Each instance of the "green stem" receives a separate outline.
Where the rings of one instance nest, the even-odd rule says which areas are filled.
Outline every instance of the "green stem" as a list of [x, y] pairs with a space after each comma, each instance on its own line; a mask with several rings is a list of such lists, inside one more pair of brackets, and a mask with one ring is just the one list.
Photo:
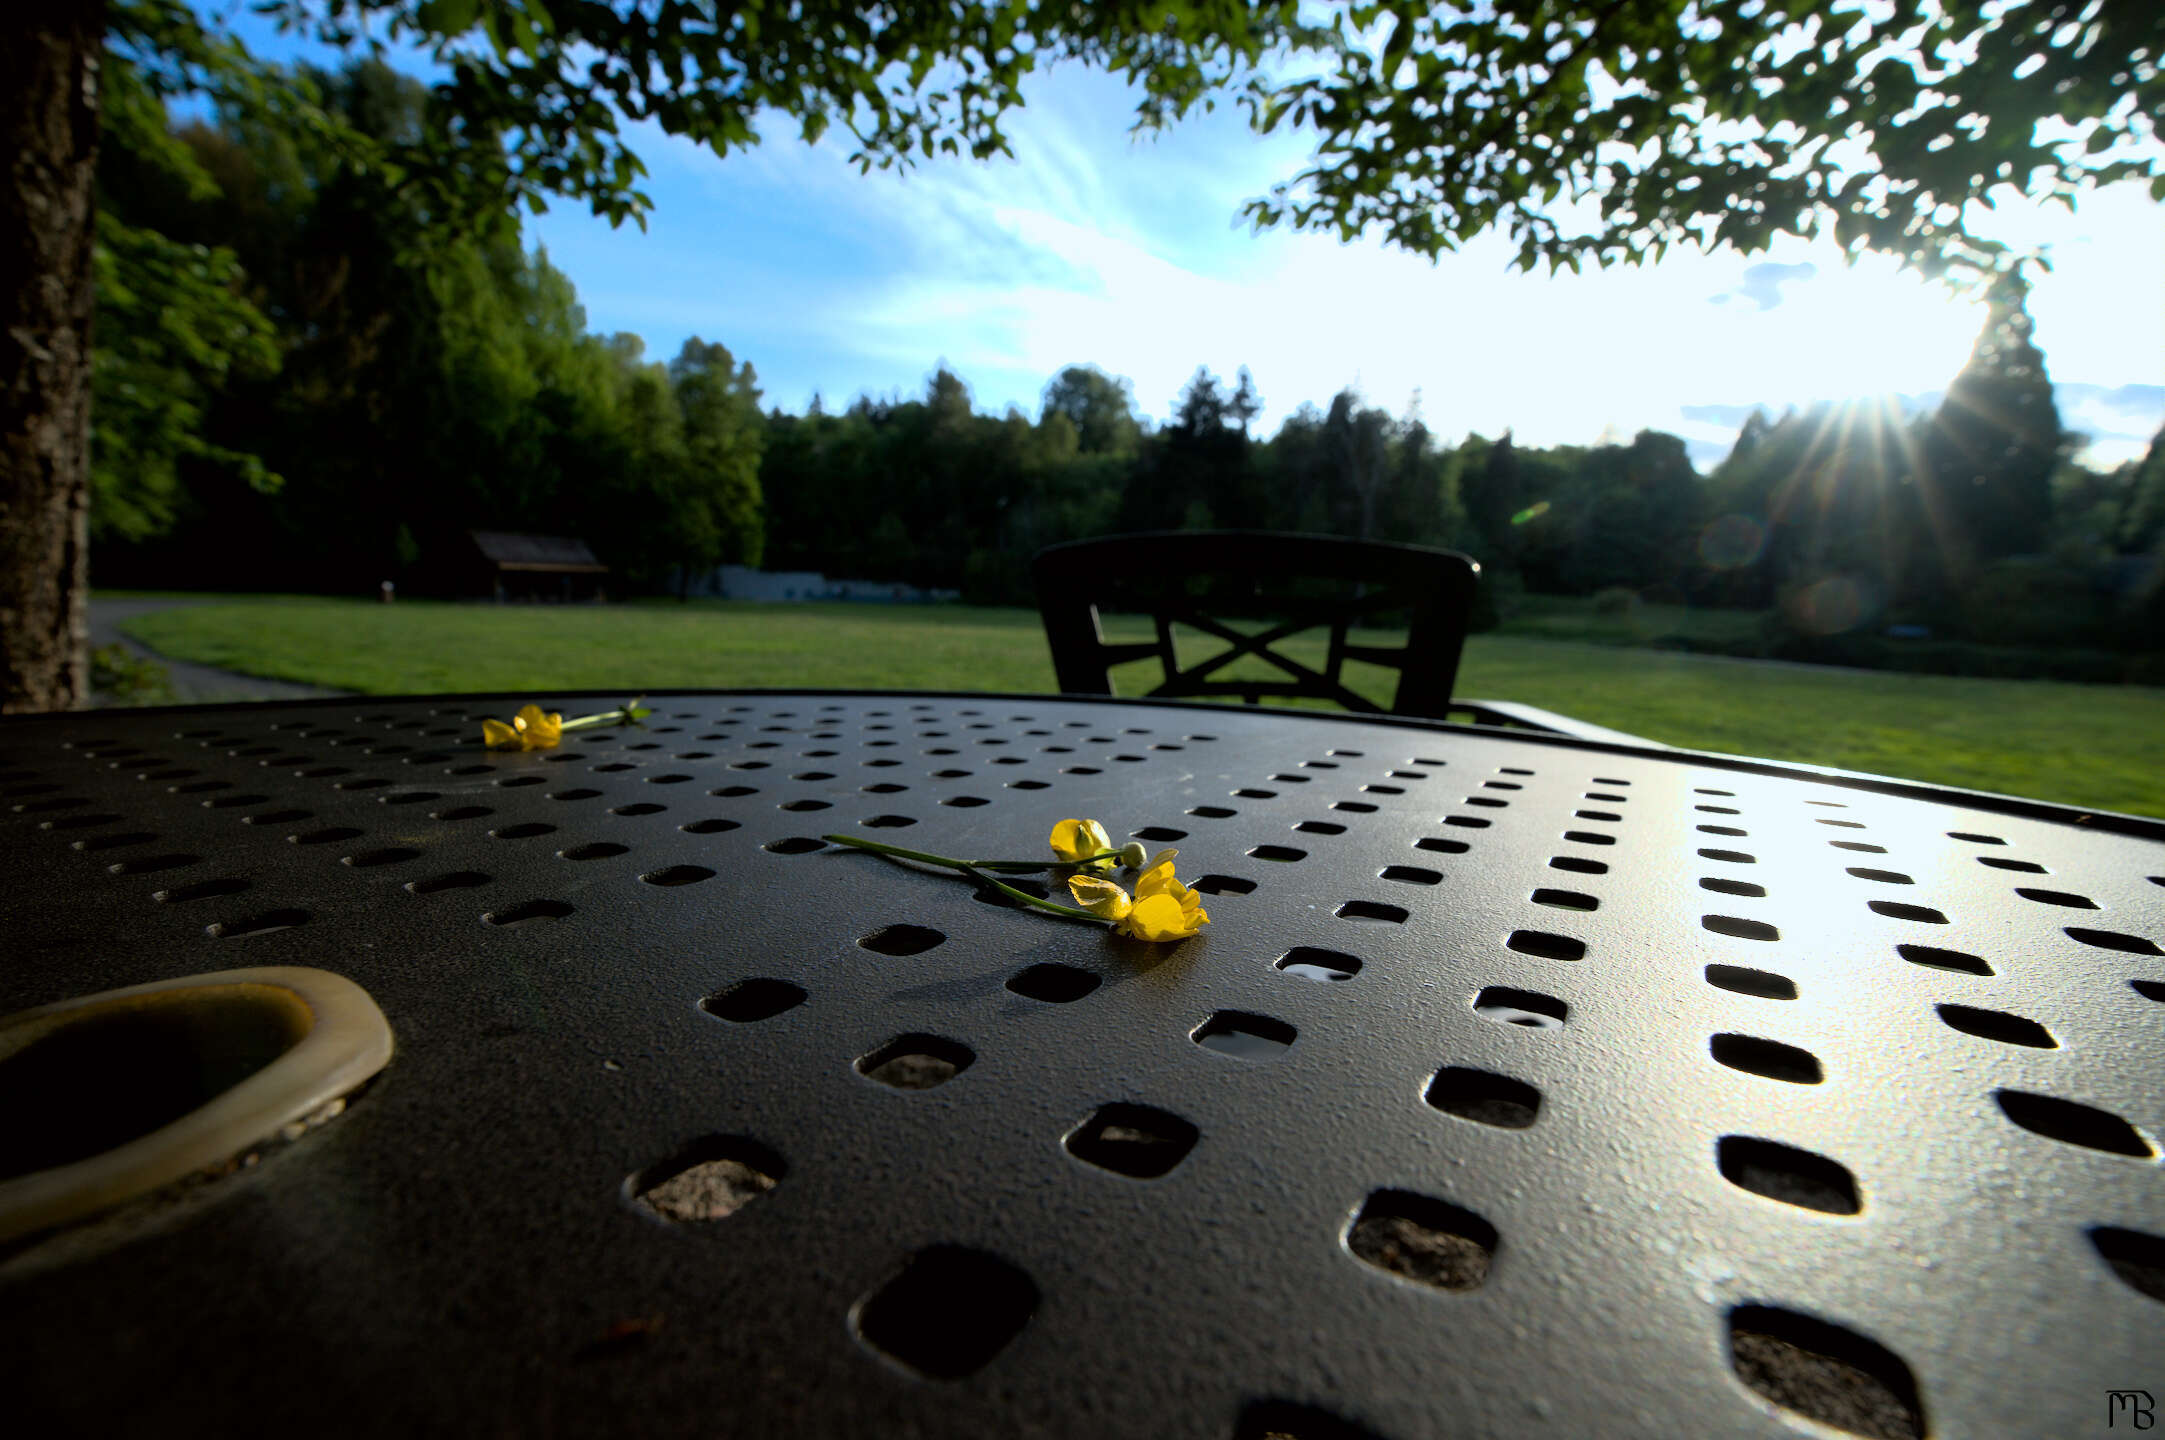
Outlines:
[[862, 849], [877, 853], [947, 867], [967, 872], [972, 868], [970, 862], [847, 835], [830, 834], [820, 837], [823, 841]]
[[981, 882], [1031, 907], [1067, 917], [1103, 923], [1103, 918], [1084, 909], [1062, 905], [1034, 896], [1003, 883], [966, 865], [965, 872]]
[[1118, 851], [1109, 851], [1088, 857], [1082, 862], [978, 860], [965, 860], [938, 855], [847, 835], [827, 835], [820, 838], [828, 842], [962, 870], [987, 870], [1010, 874], [1028, 874], [1057, 869], [1071, 869], [1101, 859], [1117, 857]]

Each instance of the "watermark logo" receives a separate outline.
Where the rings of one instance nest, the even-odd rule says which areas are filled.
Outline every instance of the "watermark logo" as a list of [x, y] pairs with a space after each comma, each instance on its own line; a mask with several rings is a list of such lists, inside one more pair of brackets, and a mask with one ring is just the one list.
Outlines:
[[2123, 1416], [2129, 1420], [2131, 1428], [2138, 1431], [2150, 1431], [2155, 1425], [2155, 1403], [2151, 1394], [2146, 1390], [2131, 1389], [2127, 1390], [2111, 1390], [2107, 1392], [2108, 1409], [2107, 1428], [2118, 1428]]

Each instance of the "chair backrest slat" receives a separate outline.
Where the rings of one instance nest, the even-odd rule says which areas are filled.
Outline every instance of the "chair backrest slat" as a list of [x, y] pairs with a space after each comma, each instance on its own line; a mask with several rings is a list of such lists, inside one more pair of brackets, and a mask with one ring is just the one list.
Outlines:
[[[1237, 696], [1254, 705], [1263, 695], [1328, 699], [1355, 711], [1379, 710], [1344, 684], [1344, 664], [1349, 661], [1398, 669], [1399, 683], [1389, 713], [1444, 718], [1448, 711], [1479, 570], [1474, 561], [1458, 552], [1395, 543], [1250, 531], [1199, 531], [1114, 536], [1048, 547], [1033, 562], [1040, 609], [1063, 693], [1111, 695], [1110, 665], [1156, 655], [1164, 675], [1153, 695], [1179, 697]], [[1105, 611], [1150, 615], [1157, 642], [1107, 642], [1099, 618]], [[1180, 624], [1227, 642], [1227, 650], [1182, 669], [1172, 630]], [[1355, 642], [1351, 632], [1384, 611], [1405, 616], [1405, 644], [1386, 646]], [[1280, 652], [1281, 642], [1318, 628], [1328, 631], [1326, 658], [1321, 671]], [[1237, 661], [1251, 656], [1272, 665], [1287, 679], [1213, 678]], [[1265, 620], [1261, 629], [1228, 623], [1231, 617]], [[1313, 593], [1317, 582], [1333, 582], [1324, 594]]]

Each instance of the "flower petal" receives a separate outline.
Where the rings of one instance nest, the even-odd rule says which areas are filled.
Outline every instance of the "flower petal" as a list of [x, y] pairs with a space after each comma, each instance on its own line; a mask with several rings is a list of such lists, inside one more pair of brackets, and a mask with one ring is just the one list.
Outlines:
[[524, 748], [520, 732], [514, 726], [495, 719], [484, 719], [482, 723], [484, 743], [491, 748]]
[[1209, 918], [1198, 910], [1191, 916], [1173, 896], [1161, 893], [1146, 896], [1135, 902], [1130, 912], [1114, 926], [1119, 933], [1152, 942], [1169, 942], [1192, 937]]
[[1112, 848], [1109, 836], [1103, 826], [1095, 819], [1064, 819], [1055, 826], [1048, 840], [1059, 859], [1065, 863], [1078, 863]]
[[1070, 891], [1077, 904], [1099, 918], [1118, 922], [1130, 914], [1133, 904], [1127, 892], [1115, 883], [1091, 876], [1071, 876], [1068, 882]]

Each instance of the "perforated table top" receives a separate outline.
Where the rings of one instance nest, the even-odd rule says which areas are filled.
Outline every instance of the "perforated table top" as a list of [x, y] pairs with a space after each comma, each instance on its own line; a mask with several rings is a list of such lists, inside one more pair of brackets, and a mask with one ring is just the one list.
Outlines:
[[[476, 724], [517, 699], [374, 700], [30, 718], [0, 724], [0, 848], [7, 876], [0, 1012], [161, 978], [261, 964], [325, 967], [364, 985], [396, 1031], [391, 1065], [332, 1122], [211, 1178], [0, 1252], [0, 1383], [37, 1432], [835, 1435], [1482, 1436], [2107, 1435], [2165, 1398], [2165, 826], [1710, 757], [1333, 715], [1012, 696], [664, 695], [648, 729], [573, 735], [558, 752], [484, 753]], [[1034, 857], [1070, 815], [1177, 849], [1213, 918], [1199, 939], [1158, 947], [992, 902], [962, 879], [819, 842], [843, 831], [954, 855]]]

